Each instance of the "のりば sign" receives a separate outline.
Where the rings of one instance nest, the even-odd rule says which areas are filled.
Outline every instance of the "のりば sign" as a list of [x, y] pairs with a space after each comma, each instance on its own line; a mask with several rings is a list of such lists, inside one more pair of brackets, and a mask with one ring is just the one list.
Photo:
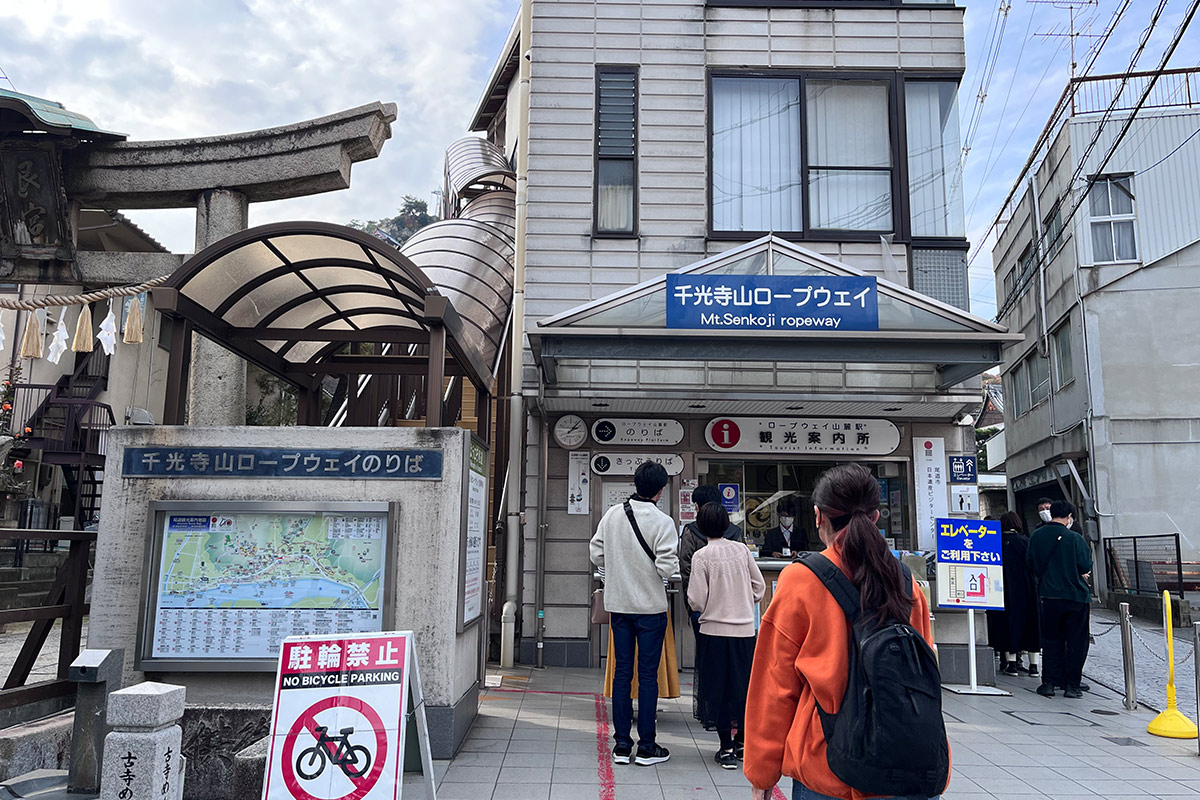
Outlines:
[[798, 331], [833, 330], [872, 331], [879, 329], [877, 285], [876, 279], [868, 276], [831, 276], [706, 275], [668, 274], [667, 279], [666, 308], [666, 324], [668, 328], [716, 330], [775, 330]]

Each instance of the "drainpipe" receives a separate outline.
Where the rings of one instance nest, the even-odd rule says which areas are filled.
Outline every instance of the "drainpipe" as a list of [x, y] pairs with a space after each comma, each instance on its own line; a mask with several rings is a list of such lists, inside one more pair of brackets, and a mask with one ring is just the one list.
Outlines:
[[528, 129], [530, 95], [532, 8], [532, 0], [521, 0], [519, 31], [519, 89], [516, 113], [517, 132], [516, 159], [516, 219], [510, 367], [509, 459], [508, 472], [510, 482], [505, 543], [506, 552], [505, 599], [501, 617], [501, 667], [511, 668], [514, 663], [519, 596], [518, 592], [522, 535], [521, 491], [524, 453], [523, 449], [525, 417], [522, 393], [525, 314], [524, 307], [528, 173]]
[[546, 520], [548, 482], [549, 420], [543, 406], [541, 410], [540, 440], [539, 445], [540, 452], [538, 501], [537, 554], [535, 599], [535, 606], [537, 614], [536, 625], [536, 667], [541, 670], [544, 666], [543, 662], [545, 623], [544, 596], [545, 584], [545, 558], [546, 538], [549, 526]]

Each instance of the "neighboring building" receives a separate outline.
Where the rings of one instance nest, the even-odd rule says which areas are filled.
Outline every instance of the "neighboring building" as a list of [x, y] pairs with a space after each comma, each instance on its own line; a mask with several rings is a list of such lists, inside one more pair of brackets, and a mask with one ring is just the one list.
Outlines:
[[[810, 492], [821, 469], [848, 459], [869, 465], [885, 489], [880, 528], [900, 549], [930, 548], [932, 524], [917, 461], [943, 444], [947, 454], [974, 455], [973, 428], [958, 423], [979, 404], [979, 374], [998, 363], [1000, 345], [1017, 337], [969, 314], [957, 99], [965, 63], [962, 8], [946, 2], [709, 2], [533, 2], [530, 41], [513, 29], [471, 126], [516, 159], [523, 138], [528, 152], [527, 224], [524, 242], [523, 326], [528, 338], [522, 391], [530, 410], [522, 487], [525, 517], [519, 621], [522, 662], [540, 650], [547, 663], [595, 664], [604, 646], [587, 613], [593, 578], [586, 543], [606, 506], [630, 494], [632, 465], [648, 455], [665, 459], [674, 476], [661, 506], [675, 517], [690, 512], [680, 492], [700, 482], [728, 485], [729, 499], [754, 537], [773, 524], [779, 501], [792, 497], [814, 545]], [[696, 276], [878, 277], [880, 328], [867, 333], [781, 332], [750, 323], [748, 331], [681, 330], [667, 320], [666, 273]], [[874, 426], [897, 437], [887, 444], [838, 447], [837, 435], [810, 429], [798, 442], [783, 426], [848, 425], [864, 433]], [[520, 132], [520, 59], [529, 56], [529, 135]], [[941, 484], [933, 502], [944, 510], [949, 488]]]
[[1098, 548], [1097, 537], [1180, 534], [1184, 561], [1200, 559], [1200, 541], [1193, 523], [1200, 515], [1196, 477], [1200, 454], [1200, 326], [1194, 313], [1200, 298], [1195, 272], [1200, 262], [1200, 220], [1193, 211], [1200, 200], [1200, 109], [1193, 101], [1200, 86], [1200, 71], [1192, 69], [1165, 73], [1106, 164], [1100, 165], [1150, 78], [1145, 74], [1131, 77], [1106, 125], [1102, 116], [1121, 84], [1121, 75], [1078, 78], [1065, 91], [1030, 162], [1034, 167], [1018, 178], [993, 255], [1000, 321], [1027, 338], [1004, 353], [1006, 468], [1018, 509], [1031, 521], [1038, 496], [1068, 496], [1083, 508], [1083, 528]]

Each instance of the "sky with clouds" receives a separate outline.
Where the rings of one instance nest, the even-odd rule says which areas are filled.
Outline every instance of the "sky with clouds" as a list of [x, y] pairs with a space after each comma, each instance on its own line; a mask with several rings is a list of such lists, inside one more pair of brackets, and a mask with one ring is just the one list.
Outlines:
[[[441, 183], [443, 148], [462, 136], [517, 12], [518, 0], [208, 0], [202, 3], [153, 0], [41, 0], [0, 6], [0, 68], [17, 91], [59, 101], [108, 129], [129, 133], [131, 139], [170, 139], [257, 129], [297, 122], [377, 100], [399, 104], [391, 139], [377, 160], [354, 166], [351, 190], [251, 206], [251, 225], [287, 219], [320, 219], [338, 222], [392, 216], [406, 193], [428, 200]], [[967, 68], [959, 98], [965, 128], [982, 87], [987, 90], [979, 126], [971, 145], [964, 181], [969, 236], [974, 245], [984, 244], [971, 269], [973, 310], [985, 318], [994, 315], [995, 299], [987, 230], [1070, 74], [1066, 38], [1036, 35], [1068, 31], [1066, 2], [966, 0]], [[1096, 72], [1123, 72], [1156, 3], [1134, 0], [1100, 57]], [[131, 212], [131, 217], [176, 253], [191, 251], [195, 216], [188, 210]], [[1183, 15], [1184, 0], [1172, 0], [1137, 68], [1153, 68]], [[1077, 11], [1078, 31], [1099, 35], [1121, 0], [1100, 0]], [[984, 87], [980, 75], [1001, 7], [1010, 5], [994, 71]], [[1171, 66], [1195, 66], [1198, 37], [1191, 31]], [[1094, 39], [1078, 37], [1080, 64]]]

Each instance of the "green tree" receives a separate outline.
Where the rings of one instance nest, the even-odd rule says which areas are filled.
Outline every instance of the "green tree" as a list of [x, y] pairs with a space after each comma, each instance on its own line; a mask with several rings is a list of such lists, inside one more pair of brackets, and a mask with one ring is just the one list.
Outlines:
[[394, 217], [367, 221], [351, 220], [348, 226], [373, 234], [379, 231], [401, 244], [423, 227], [437, 220], [437, 216], [429, 213], [427, 202], [410, 195], [405, 195], [398, 213]]

